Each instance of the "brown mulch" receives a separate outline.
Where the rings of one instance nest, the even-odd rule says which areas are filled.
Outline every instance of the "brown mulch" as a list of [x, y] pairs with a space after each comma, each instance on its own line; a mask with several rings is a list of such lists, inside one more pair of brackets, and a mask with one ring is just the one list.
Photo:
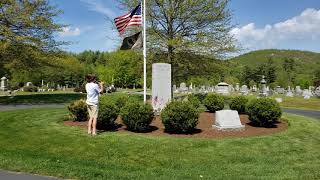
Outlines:
[[[257, 136], [273, 134], [279, 132], [286, 130], [288, 127], [288, 123], [282, 120], [276, 123], [275, 127], [257, 127], [253, 125], [250, 122], [247, 115], [240, 115], [240, 119], [242, 124], [246, 126], [244, 130], [223, 131], [211, 128], [215, 121], [215, 117], [213, 113], [204, 112], [200, 114], [199, 122], [196, 129], [193, 133], [189, 134], [171, 134], [164, 131], [164, 127], [159, 116], [155, 117], [150, 127], [150, 131], [142, 133], [135, 133], [136, 134], [140, 134], [154, 136], [180, 137], [183, 138], [210, 138], [210, 139], [214, 138], [235, 137], [242, 137]], [[120, 126], [117, 128], [110, 131], [116, 131], [120, 133], [134, 133], [132, 132], [128, 131], [123, 123], [119, 117], [116, 122]], [[83, 128], [87, 128], [87, 122], [81, 122], [65, 121], [64, 124], [70, 126], [77, 126]]]

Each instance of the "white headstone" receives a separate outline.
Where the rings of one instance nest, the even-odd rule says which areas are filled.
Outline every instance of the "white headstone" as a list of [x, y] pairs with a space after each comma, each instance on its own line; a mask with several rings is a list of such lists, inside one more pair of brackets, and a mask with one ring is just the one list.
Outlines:
[[248, 87], [246, 85], [242, 85], [240, 91], [242, 94], [247, 95], [248, 93]]
[[1, 79], [0, 88], [1, 91], [6, 91], [7, 89], [7, 78], [6, 77], [2, 77]]
[[184, 82], [180, 84], [179, 91], [182, 92], [187, 92], [188, 90], [187, 85], [186, 87], [186, 82], [185, 84]]
[[288, 88], [286, 95], [288, 97], [293, 97], [293, 92], [292, 94], [291, 87], [289, 85]]
[[26, 85], [28, 87], [33, 85], [32, 82], [27, 82]]
[[245, 126], [241, 124], [240, 118], [238, 112], [234, 110], [223, 110], [219, 111], [216, 111], [215, 116], [215, 123], [212, 128], [216, 128], [220, 130], [240, 130], [245, 128]]
[[283, 102], [283, 99], [281, 98], [275, 98], [276, 102], [281, 103]]
[[237, 91], [241, 90], [240, 89], [239, 83], [236, 83], [236, 85], [235, 90]]
[[215, 91], [216, 89], [216, 93], [221, 94], [229, 94], [230, 90], [229, 92], [229, 85], [228, 84], [224, 82], [219, 82], [221, 83], [217, 84]]
[[171, 101], [171, 66], [170, 64], [162, 63], [156, 63], [152, 65], [152, 105], [155, 111], [160, 111], [165, 107], [167, 103]]

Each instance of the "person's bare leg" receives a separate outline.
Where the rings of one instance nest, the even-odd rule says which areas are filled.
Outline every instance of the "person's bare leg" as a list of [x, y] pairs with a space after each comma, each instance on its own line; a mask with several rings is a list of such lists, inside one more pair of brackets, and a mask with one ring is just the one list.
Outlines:
[[93, 119], [94, 118], [90, 117], [88, 123], [88, 134], [91, 134], [92, 132], [92, 125]]
[[97, 121], [97, 117], [94, 117], [92, 123], [92, 134], [95, 135], [96, 135], [96, 129]]

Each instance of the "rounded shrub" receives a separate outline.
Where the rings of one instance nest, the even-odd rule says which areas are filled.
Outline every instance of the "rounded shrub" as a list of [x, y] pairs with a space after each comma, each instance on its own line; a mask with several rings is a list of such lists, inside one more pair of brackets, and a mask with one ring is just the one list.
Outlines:
[[198, 93], [193, 95], [195, 96], [199, 99], [202, 104], [207, 95], [206, 93]]
[[200, 106], [201, 102], [200, 101], [195, 95], [191, 94], [192, 95], [188, 95], [188, 102], [191, 103], [197, 110]]
[[85, 100], [81, 99], [73, 102], [68, 106], [68, 109], [70, 113], [70, 119], [72, 119], [74, 121], [79, 121], [79, 122], [83, 121], [87, 121], [88, 119], [88, 115], [87, 106]]
[[99, 110], [97, 122], [97, 126], [101, 129], [107, 129], [115, 127], [115, 122], [117, 118], [119, 113], [119, 109], [118, 108], [115, 104], [114, 102], [110, 101], [107, 99], [102, 97], [100, 100], [99, 105]]
[[214, 113], [216, 111], [222, 110], [224, 107], [224, 99], [221, 95], [215, 94], [208, 94], [206, 98], [204, 100], [204, 104], [207, 109], [211, 112]]
[[154, 117], [154, 114], [152, 106], [150, 104], [146, 104], [134, 101], [129, 101], [121, 110], [121, 115], [123, 122], [127, 127], [128, 130], [136, 132], [140, 132], [147, 131]]
[[282, 113], [280, 106], [275, 100], [268, 98], [261, 98], [257, 99], [250, 100], [246, 108], [247, 113], [249, 116], [249, 120], [253, 122], [255, 124], [261, 126], [270, 126], [272, 125], [281, 117]]
[[176, 102], [172, 102], [168, 105], [162, 110], [161, 115], [162, 122], [165, 127], [166, 132], [181, 133], [186, 133], [194, 131], [194, 130], [198, 123], [198, 118], [199, 114], [195, 107], [189, 102], [188, 101], [184, 102], [180, 101], [174, 101]]
[[129, 100], [129, 97], [125, 95], [118, 95], [120, 96], [116, 97], [115, 102], [116, 106], [120, 109], [124, 107]]
[[230, 103], [230, 109], [235, 110], [239, 111], [237, 112], [241, 114], [246, 113], [246, 104], [248, 103], [248, 99], [246, 97], [242, 96], [238, 96], [233, 98], [232, 99]]

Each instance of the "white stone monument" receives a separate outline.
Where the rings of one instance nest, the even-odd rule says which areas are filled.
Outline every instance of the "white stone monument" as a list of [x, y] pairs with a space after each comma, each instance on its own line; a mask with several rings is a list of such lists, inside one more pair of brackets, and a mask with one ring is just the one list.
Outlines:
[[219, 82], [221, 83], [217, 84], [216, 89], [216, 93], [221, 94], [229, 94], [229, 84], [228, 84], [224, 82]]
[[162, 63], [156, 63], [152, 65], [152, 105], [155, 111], [161, 111], [166, 105], [168, 103], [171, 101], [171, 66], [170, 64]]
[[180, 84], [179, 91], [182, 92], [187, 92], [188, 90], [187, 85], [186, 87], [186, 82], [185, 84], [184, 82]]
[[301, 95], [302, 93], [301, 87], [300, 86], [296, 86], [295, 91], [296, 94]]
[[32, 86], [33, 86], [33, 83], [31, 82], [27, 82], [26, 85], [27, 87]]
[[260, 83], [261, 83], [261, 86], [262, 88], [260, 92], [260, 96], [268, 96], [266, 85], [266, 83], [265, 76], [262, 76], [262, 79]]
[[235, 91], [239, 91], [240, 89], [239, 83], [236, 83]]
[[291, 87], [289, 85], [288, 88], [286, 95], [288, 97], [293, 97], [293, 92], [291, 91]]
[[1, 91], [6, 91], [7, 89], [7, 78], [6, 77], [2, 77], [1, 79], [0, 88]]
[[216, 111], [215, 116], [215, 123], [213, 126], [213, 128], [215, 128], [219, 130], [242, 130], [246, 127], [245, 126], [241, 124], [240, 117], [237, 111], [233, 110], [222, 110], [220, 111]]
[[242, 85], [240, 91], [243, 95], [247, 95], [249, 90], [248, 91], [248, 87], [246, 85]]
[[303, 90], [303, 94], [301, 95], [305, 98], [303, 99], [311, 99], [309, 98], [313, 96], [312, 92], [308, 89], [304, 89], [306, 90]]

